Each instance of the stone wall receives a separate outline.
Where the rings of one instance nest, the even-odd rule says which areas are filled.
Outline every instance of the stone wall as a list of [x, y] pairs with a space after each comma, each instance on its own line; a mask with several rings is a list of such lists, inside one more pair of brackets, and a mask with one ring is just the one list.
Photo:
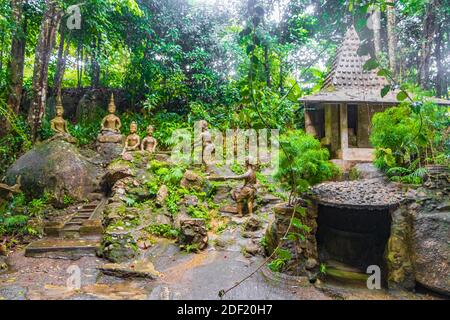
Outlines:
[[[85, 88], [75, 89], [69, 88], [62, 90], [62, 100], [65, 111], [65, 116], [69, 121], [73, 121], [76, 119], [79, 121], [85, 121], [95, 116], [95, 112], [106, 113], [107, 107], [111, 93], [114, 92], [116, 105], [119, 111], [123, 111], [127, 109], [128, 104], [125, 92], [122, 90], [103, 88]], [[50, 118], [55, 115], [55, 96], [49, 96], [47, 100], [47, 113]], [[25, 96], [22, 102], [22, 111], [27, 112], [31, 102], [31, 97]]]

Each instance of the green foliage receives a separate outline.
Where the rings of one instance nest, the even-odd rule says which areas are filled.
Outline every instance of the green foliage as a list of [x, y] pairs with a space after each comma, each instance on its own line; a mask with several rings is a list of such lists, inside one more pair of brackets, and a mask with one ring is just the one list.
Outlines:
[[146, 228], [146, 229], [149, 233], [154, 235], [156, 236], [163, 237], [171, 239], [176, 239], [179, 233], [179, 230], [175, 229], [171, 226], [166, 224], [161, 224], [159, 225], [152, 225]]
[[51, 199], [47, 193], [42, 197], [38, 199], [33, 199], [27, 203], [25, 195], [21, 193], [16, 195], [8, 202], [2, 203], [0, 206], [0, 237], [10, 236], [13, 242], [15, 237], [31, 236], [35, 236], [39, 234], [39, 232], [31, 222], [30, 218], [37, 219], [42, 219], [44, 211]]
[[203, 219], [207, 224], [208, 225], [212, 218], [208, 209], [201, 205], [195, 207], [193, 206], [188, 207], [187, 210], [188, 215], [192, 217], [192, 218]]
[[30, 140], [29, 131], [24, 118], [15, 114], [0, 97], [0, 121], [6, 121], [12, 130], [7, 134], [3, 136], [0, 136], [0, 176], [5, 173], [9, 166], [13, 164], [16, 159], [23, 153], [29, 150], [32, 144]]
[[230, 166], [230, 170], [237, 175], [241, 175], [244, 174], [245, 170], [244, 166], [235, 161]]
[[200, 251], [199, 249], [199, 245], [197, 244], [185, 244], [187, 245], [183, 245], [179, 247], [188, 253], [192, 253], [193, 252], [195, 253]]
[[379, 168], [383, 170], [395, 181], [416, 184], [420, 184], [426, 173], [424, 166], [430, 164], [436, 164], [449, 165], [450, 153], [448, 146], [448, 129], [450, 122], [446, 109], [425, 101], [423, 102], [406, 102], [397, 107], [391, 108], [381, 113], [377, 113], [372, 120], [373, 126], [370, 139], [376, 150], [374, 163]]
[[286, 249], [278, 248], [275, 254], [276, 258], [271, 261], [268, 265], [269, 268], [274, 272], [281, 272], [283, 268], [286, 264], [288, 261], [292, 259], [292, 255], [290, 251]]
[[290, 200], [294, 200], [292, 196], [297, 196], [308, 190], [309, 186], [319, 183], [325, 180], [330, 179], [337, 175], [339, 171], [336, 166], [329, 161], [329, 153], [327, 149], [321, 147], [320, 142], [312, 136], [304, 133], [303, 131], [298, 130], [296, 131], [290, 131], [280, 137], [280, 160], [279, 169], [275, 176], [276, 179], [281, 182], [284, 187], [291, 192]]

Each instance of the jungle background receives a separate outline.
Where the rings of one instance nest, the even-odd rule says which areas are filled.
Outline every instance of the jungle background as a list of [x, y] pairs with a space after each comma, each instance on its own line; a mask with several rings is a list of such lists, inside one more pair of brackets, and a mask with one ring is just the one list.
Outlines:
[[[374, 120], [372, 142], [377, 149], [376, 164], [394, 179], [407, 183], [421, 183], [425, 164], [448, 164], [449, 154], [448, 128], [449, 124], [448, 109], [426, 101], [426, 97], [449, 97], [448, 85], [450, 58], [449, 24], [450, 2], [446, 0], [290, 0], [235, 0], [225, 1], [203, 0], [90, 0], [86, 2], [49, 0], [1, 0], [0, 31], [0, 176], [21, 155], [35, 144], [52, 136], [49, 121], [54, 115], [55, 97], [61, 92], [71, 133], [78, 141], [79, 147], [89, 147], [95, 140], [100, 128], [100, 120], [105, 114], [110, 92], [115, 92], [125, 135], [131, 121], [137, 121], [140, 135], [144, 137], [147, 124], [155, 125], [155, 136], [166, 150], [170, 148], [172, 132], [176, 129], [191, 126], [195, 120], [205, 119], [215, 128], [280, 128], [287, 145], [302, 146], [299, 136], [291, 133], [303, 127], [303, 108], [298, 102], [298, 98], [318, 91], [332, 63], [332, 59], [348, 27], [354, 23], [363, 41], [360, 54], [370, 54], [372, 58], [365, 68], [378, 68], [392, 83], [386, 90], [401, 88], [401, 105], [378, 115]], [[26, 226], [27, 216], [19, 219], [4, 217], [0, 234]], [[68, 28], [68, 22], [75, 12], [68, 9], [73, 5], [79, 5], [81, 16], [81, 28]], [[46, 199], [35, 199], [30, 208], [39, 208]], [[16, 203], [25, 201], [17, 196]], [[379, 30], [370, 26], [380, 24]]]

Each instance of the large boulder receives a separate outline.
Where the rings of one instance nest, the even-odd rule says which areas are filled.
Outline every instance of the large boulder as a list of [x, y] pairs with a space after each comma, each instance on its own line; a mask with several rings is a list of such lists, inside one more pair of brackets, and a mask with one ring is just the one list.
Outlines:
[[449, 256], [450, 235], [449, 231], [450, 223], [450, 211], [445, 212], [438, 212], [428, 213], [420, 212], [415, 218], [413, 223], [412, 242], [412, 261], [414, 268], [415, 278], [417, 282], [430, 289], [450, 296], [450, 284], [449, 277], [450, 273]]
[[433, 189], [427, 188], [411, 189], [406, 194], [407, 201], [392, 213], [391, 234], [387, 248], [388, 281], [390, 287], [401, 287], [413, 290], [416, 282], [429, 289], [443, 294], [450, 295], [450, 284], [448, 276], [450, 274], [449, 253], [450, 235], [449, 231], [450, 223], [450, 206], [449, 187], [448, 183], [443, 187]]
[[21, 189], [28, 198], [37, 198], [42, 196], [44, 192], [48, 192], [53, 196], [57, 203], [63, 204], [66, 196], [79, 201], [85, 200], [87, 196], [98, 188], [98, 181], [99, 173], [98, 169], [79, 153], [78, 149], [74, 145], [62, 140], [54, 140], [40, 144], [19, 158], [11, 168], [9, 168], [6, 174], [6, 180], [9, 185], [13, 185], [20, 176]]

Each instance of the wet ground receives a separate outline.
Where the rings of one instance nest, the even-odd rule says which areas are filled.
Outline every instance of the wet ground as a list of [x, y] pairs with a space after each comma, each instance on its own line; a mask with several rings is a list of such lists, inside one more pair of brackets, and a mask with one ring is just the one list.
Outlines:
[[[218, 295], [219, 291], [230, 287], [257, 268], [264, 261], [262, 257], [245, 258], [240, 251], [220, 251], [212, 248], [198, 254], [180, 252], [176, 246], [169, 242], [162, 242], [150, 250], [144, 258], [153, 262], [156, 268], [163, 275], [158, 279], [122, 279], [102, 274], [95, 268], [106, 261], [93, 257], [84, 257], [76, 261], [55, 259], [24, 257], [23, 250], [18, 250], [9, 256], [8, 261], [11, 268], [7, 273], [0, 274], [0, 299], [81, 299], [85, 300], [106, 299], [168, 300], [173, 299], [219, 299]], [[389, 292], [382, 290], [370, 290], [360, 287], [349, 287], [341, 284], [323, 283], [319, 288], [312, 285], [300, 286], [277, 279], [269, 278], [262, 272], [258, 272], [226, 295], [223, 299], [297, 299], [302, 300], [331, 299], [433, 299], [437, 297], [425, 294], [415, 294], [404, 292]], [[72, 289], [74, 276], [79, 267], [81, 278], [81, 287]]]

